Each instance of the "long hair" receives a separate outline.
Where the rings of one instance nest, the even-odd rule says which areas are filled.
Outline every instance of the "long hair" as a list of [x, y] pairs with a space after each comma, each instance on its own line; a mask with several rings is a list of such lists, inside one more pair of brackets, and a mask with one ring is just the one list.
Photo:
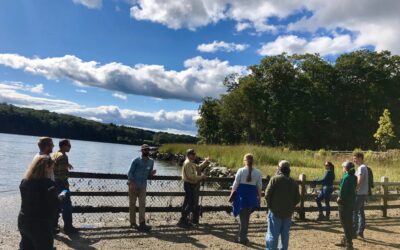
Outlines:
[[327, 166], [328, 167], [330, 171], [332, 171], [334, 179], [335, 179], [334, 164], [331, 162], [325, 162], [325, 166]]
[[24, 178], [28, 180], [36, 179], [40, 179], [47, 178], [46, 173], [46, 168], [50, 168], [53, 163], [52, 159], [47, 155], [42, 155], [35, 157], [35, 158], [30, 165], [27, 170]]
[[248, 153], [244, 155], [243, 160], [243, 161], [246, 166], [248, 166], [249, 170], [248, 174], [246, 178], [247, 183], [248, 182], [251, 182], [252, 168], [252, 164], [248, 164], [248, 160], [251, 159], [253, 163], [254, 156], [250, 153]]

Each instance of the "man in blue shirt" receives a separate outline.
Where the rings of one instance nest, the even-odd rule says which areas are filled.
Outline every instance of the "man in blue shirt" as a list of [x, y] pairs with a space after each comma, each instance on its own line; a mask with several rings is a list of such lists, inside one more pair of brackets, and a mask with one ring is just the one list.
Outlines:
[[[146, 143], [141, 146], [141, 151], [142, 155], [132, 161], [128, 174], [129, 198], [129, 207], [130, 219], [131, 227], [134, 227], [140, 231], [149, 231], [152, 227], [145, 224], [145, 213], [146, 191], [147, 181], [148, 177], [156, 174], [156, 170], [153, 169], [154, 165], [154, 161], [149, 158], [150, 148]], [[137, 198], [139, 201], [139, 227], [136, 223], [136, 202]]]

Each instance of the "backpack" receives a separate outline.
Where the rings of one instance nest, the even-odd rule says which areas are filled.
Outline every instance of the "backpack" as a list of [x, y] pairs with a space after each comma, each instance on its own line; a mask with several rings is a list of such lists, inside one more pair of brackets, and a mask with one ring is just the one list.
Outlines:
[[372, 195], [372, 189], [374, 186], [374, 182], [373, 173], [370, 167], [367, 166], [368, 176], [368, 194], [371, 195]]

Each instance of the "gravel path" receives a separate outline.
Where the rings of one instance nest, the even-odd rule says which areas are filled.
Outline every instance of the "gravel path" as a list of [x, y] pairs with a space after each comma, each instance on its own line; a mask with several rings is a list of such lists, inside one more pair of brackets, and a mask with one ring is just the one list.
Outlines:
[[[201, 224], [192, 230], [185, 230], [175, 226], [176, 220], [165, 221], [165, 215], [155, 214], [151, 216], [150, 222], [154, 227], [150, 233], [140, 233], [128, 227], [128, 222], [124, 220], [104, 223], [80, 224], [84, 227], [78, 235], [70, 237], [61, 233], [56, 239], [57, 249], [172, 249], [197, 249], [201, 248], [218, 249], [265, 249], [265, 243], [264, 239], [266, 230], [265, 213], [258, 212], [252, 216], [249, 232], [250, 246], [244, 247], [232, 242], [238, 228], [234, 219], [225, 213], [210, 213], [201, 218]], [[290, 249], [341, 249], [333, 245], [341, 239], [342, 231], [337, 217], [337, 213], [333, 213], [333, 220], [329, 222], [316, 222], [313, 218], [305, 221], [295, 221], [291, 231]], [[354, 240], [354, 246], [358, 249], [400, 249], [400, 210], [391, 210], [388, 218], [382, 218], [380, 212], [369, 212], [367, 216], [367, 227], [364, 240]], [[0, 226], [0, 249], [16, 249], [20, 238], [15, 226], [2, 222]]]

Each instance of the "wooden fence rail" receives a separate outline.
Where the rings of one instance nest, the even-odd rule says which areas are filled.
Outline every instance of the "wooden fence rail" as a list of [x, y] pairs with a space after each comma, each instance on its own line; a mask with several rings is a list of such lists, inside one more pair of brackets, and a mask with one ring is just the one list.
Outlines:
[[[389, 193], [389, 187], [400, 187], [400, 183], [394, 182], [389, 182], [387, 177], [382, 177], [380, 182], [374, 182], [374, 187], [380, 187], [380, 194], [373, 194], [370, 198], [374, 200], [380, 200], [380, 205], [369, 205], [365, 206], [365, 210], [378, 210], [382, 211], [383, 216], [387, 217], [387, 210], [400, 208], [400, 204], [388, 204], [388, 200], [400, 200], [400, 193]], [[314, 200], [317, 194], [307, 194], [307, 187], [314, 181], [307, 181], [305, 175], [301, 174], [298, 181], [300, 190], [301, 198], [300, 204], [296, 209], [300, 219], [306, 219], [306, 212], [312, 212], [319, 211], [317, 207], [306, 206], [306, 201]], [[122, 206], [88, 206], [80, 205], [73, 207], [73, 213], [104, 213], [109, 212], [113, 213], [124, 212], [129, 212], [129, 206], [120, 207]], [[232, 209], [228, 202], [229, 190], [218, 190], [214, 191], [199, 191], [198, 196], [219, 197], [226, 197], [226, 205], [218, 206], [202, 206], [201, 209], [203, 212], [230, 211]], [[89, 173], [85, 172], [69, 172], [69, 178], [90, 179], [127, 180], [127, 176], [122, 174]], [[73, 196], [120, 197], [127, 197], [129, 192], [115, 191], [108, 192], [104, 191], [74, 191], [70, 193]], [[183, 190], [179, 192], [157, 191], [158, 192], [151, 191], [147, 192], [147, 196], [152, 197], [173, 197], [184, 196]], [[157, 207], [150, 206], [145, 208], [147, 212], [180, 212], [182, 208], [173, 206]], [[168, 181], [180, 181], [182, 177], [176, 176], [153, 176], [149, 180]], [[206, 180], [206, 183], [233, 183], [234, 178], [215, 178], [211, 177]], [[267, 211], [264, 204], [257, 210], [262, 211]], [[338, 211], [338, 206], [332, 206], [331, 211]], [[265, 178], [263, 180], [264, 187], [269, 179]], [[337, 195], [333, 194], [331, 200], [336, 200]], [[339, 182], [334, 182], [336, 187]]]

